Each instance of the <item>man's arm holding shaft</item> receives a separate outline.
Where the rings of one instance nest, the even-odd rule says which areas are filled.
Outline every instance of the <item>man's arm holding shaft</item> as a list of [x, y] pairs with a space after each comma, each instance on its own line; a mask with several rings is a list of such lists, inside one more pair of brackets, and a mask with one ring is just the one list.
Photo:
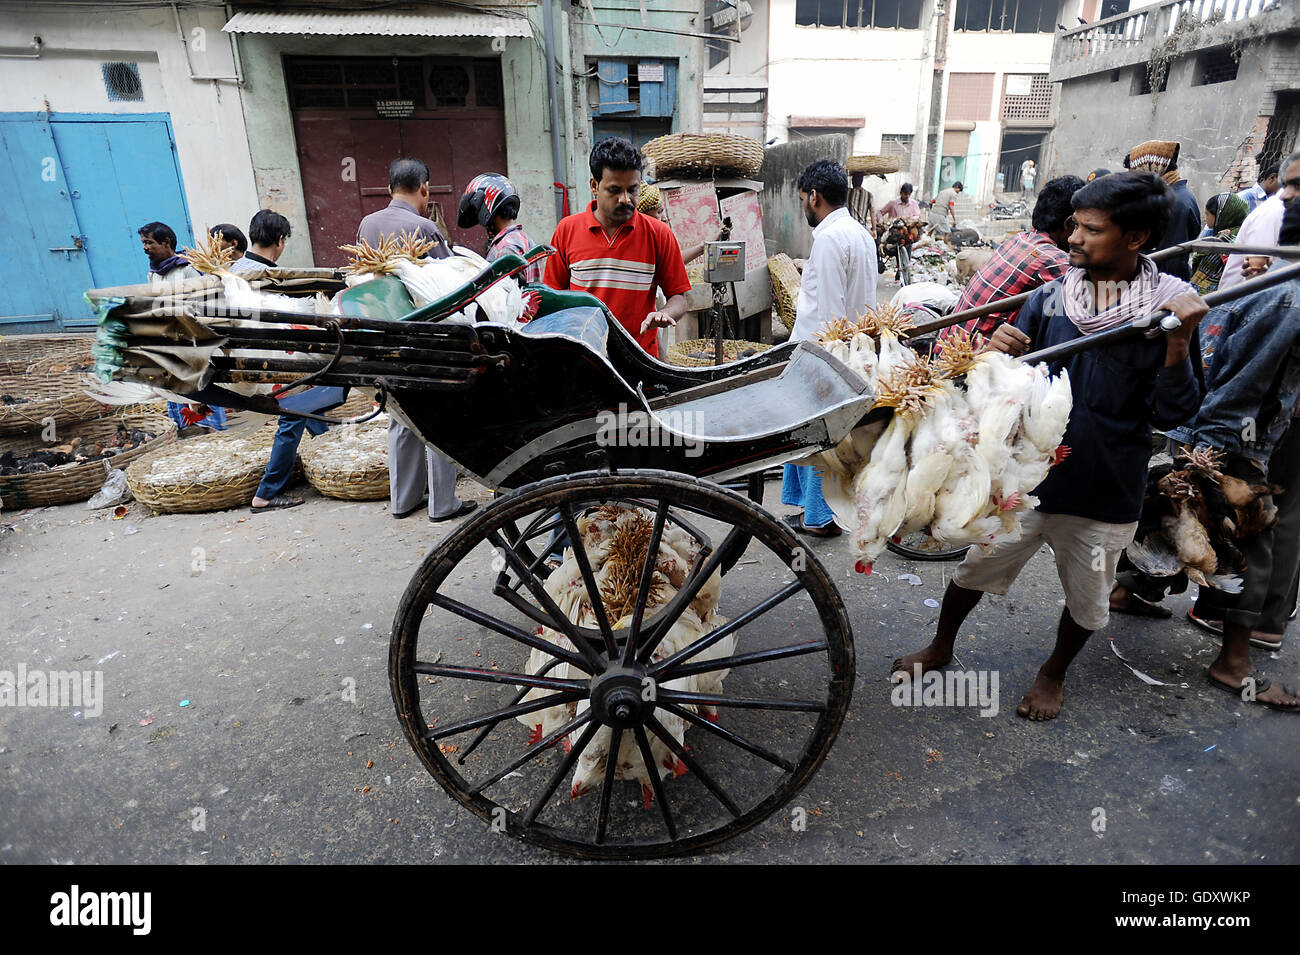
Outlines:
[[1186, 423], [1196, 414], [1205, 391], [1193, 367], [1193, 362], [1200, 363], [1201, 359], [1196, 334], [1199, 323], [1209, 309], [1198, 293], [1188, 291], [1171, 300], [1166, 307], [1181, 321], [1179, 327], [1165, 332], [1166, 356], [1163, 367], [1158, 371], [1151, 399], [1151, 420], [1158, 428], [1167, 429]]

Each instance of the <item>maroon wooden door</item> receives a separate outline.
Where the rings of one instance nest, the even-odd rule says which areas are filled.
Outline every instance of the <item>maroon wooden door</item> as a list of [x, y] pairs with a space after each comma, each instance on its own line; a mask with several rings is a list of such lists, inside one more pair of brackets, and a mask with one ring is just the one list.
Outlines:
[[[388, 167], [393, 158], [418, 157], [429, 167], [431, 200], [438, 203], [454, 241], [480, 251], [486, 246], [483, 229], [459, 230], [455, 222], [458, 200], [466, 184], [476, 175], [489, 170], [508, 174], [503, 115], [498, 87], [488, 92], [488, 81], [494, 79], [481, 60], [436, 60], [443, 73], [463, 63], [470, 85], [455, 102], [468, 105], [441, 107], [437, 95], [426, 96], [408, 84], [375, 95], [416, 100], [412, 115], [402, 119], [380, 118], [376, 110], [359, 104], [354, 82], [338, 93], [322, 78], [318, 63], [313, 62], [312, 86], [295, 85], [295, 71], [288, 65], [294, 127], [315, 265], [336, 266], [346, 261], [338, 246], [354, 242], [360, 218], [389, 204]], [[347, 77], [347, 60], [340, 76]]]

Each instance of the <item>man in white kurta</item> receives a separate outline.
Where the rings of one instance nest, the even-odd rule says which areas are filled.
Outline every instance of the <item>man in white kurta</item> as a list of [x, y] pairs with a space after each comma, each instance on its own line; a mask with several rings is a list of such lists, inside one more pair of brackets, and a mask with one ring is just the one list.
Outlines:
[[[1239, 245], [1273, 245], [1277, 243], [1285, 208], [1281, 189], [1257, 206], [1242, 223], [1234, 242]], [[1226, 261], [1218, 288], [1225, 289], [1242, 282], [1245, 278], [1243, 273], [1248, 255], [1231, 254]]]
[[[804, 170], [798, 183], [805, 217], [813, 230], [813, 244], [804, 268], [791, 341], [813, 340], [826, 322], [842, 318], [854, 319], [874, 304], [877, 276], [877, 258], [874, 240], [865, 227], [851, 216], [845, 205], [848, 198], [848, 181], [844, 168], [830, 159], [814, 162]], [[789, 521], [796, 530], [816, 536], [836, 536], [841, 532], [822, 494], [820, 477], [813, 468], [785, 465], [781, 501], [802, 508], [802, 515]]]

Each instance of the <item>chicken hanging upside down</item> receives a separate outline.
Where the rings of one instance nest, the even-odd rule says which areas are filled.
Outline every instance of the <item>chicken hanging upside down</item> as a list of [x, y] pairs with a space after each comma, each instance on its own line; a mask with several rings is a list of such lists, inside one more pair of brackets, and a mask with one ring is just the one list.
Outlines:
[[983, 341], [960, 330], [948, 337], [936, 358], [927, 361], [906, 345], [907, 318], [887, 305], [852, 320], [828, 322], [818, 338], [821, 344], [858, 374], [877, 393], [878, 406], [896, 408], [891, 421], [859, 426], [834, 448], [805, 459], [821, 473], [823, 493], [840, 526], [851, 532], [858, 570], [867, 574], [890, 536], [926, 529], [944, 545], [987, 544], [1020, 536], [1020, 515], [1038, 505], [1031, 493], [1070, 451], [1061, 444], [1072, 406], [1070, 382], [1064, 371], [1053, 377], [1045, 366], [1032, 367], [1000, 353], [983, 350]]
[[1265, 506], [1262, 499], [1274, 490], [1263, 484], [1253, 484], [1222, 472], [1223, 455], [1208, 448], [1180, 451], [1175, 458], [1159, 460], [1150, 468], [1141, 517], [1133, 542], [1125, 549], [1129, 560], [1142, 572], [1153, 577], [1172, 577], [1182, 571], [1195, 583], [1237, 594], [1242, 590], [1245, 563], [1236, 543], [1274, 525], [1277, 509]]
[[[606, 505], [578, 517], [576, 522], [610, 623], [615, 632], [630, 626], [653, 527], [652, 516], [641, 508]], [[602, 724], [579, 756], [572, 779], [571, 796], [577, 798], [602, 784], [610, 757], [617, 761], [614, 778], [638, 780], [647, 809], [653, 801], [653, 781], [632, 731], [623, 731], [617, 753], [610, 755], [613, 729]], [[686, 580], [700, 552], [700, 543], [681, 527], [669, 522], [664, 525], [646, 608], [646, 618], [671, 601]], [[650, 661], [661, 661], [698, 641], [728, 620], [716, 611], [721, 591], [721, 573], [715, 570], [653, 652]], [[544, 588], [571, 622], [594, 631], [598, 626], [573, 548], [568, 548], [560, 565], [547, 579]], [[529, 745], [544, 741], [589, 708], [589, 700], [582, 700], [515, 717], [530, 728]], [[692, 675], [659, 684], [662, 689], [719, 694], [728, 669]], [[532, 675], [544, 671], [561, 679], [586, 679], [586, 673], [536, 648], [532, 651], [525, 670]], [[654, 771], [661, 777], [686, 773], [686, 768], [667, 744], [647, 730]], [[686, 720], [658, 707], [653, 715], [681, 747], [684, 743]], [[738, 636], [733, 633], [692, 657], [692, 662], [732, 656]], [[539, 636], [561, 648], [574, 649], [566, 636], [550, 628], [538, 627]], [[684, 708], [713, 721], [718, 716], [712, 706], [684, 704]], [[582, 733], [584, 727], [556, 741], [567, 751]], [[534, 689], [523, 700], [540, 699], [550, 691]]]

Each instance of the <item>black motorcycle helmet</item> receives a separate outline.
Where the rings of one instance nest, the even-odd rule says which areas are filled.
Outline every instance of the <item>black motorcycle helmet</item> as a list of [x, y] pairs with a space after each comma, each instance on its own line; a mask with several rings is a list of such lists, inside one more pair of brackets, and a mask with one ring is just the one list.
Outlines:
[[470, 229], [476, 224], [488, 228], [497, 215], [504, 214], [509, 218], [516, 218], [520, 207], [520, 200], [512, 183], [504, 176], [494, 173], [485, 173], [477, 176], [468, 184], [459, 202], [457, 220], [459, 229]]

